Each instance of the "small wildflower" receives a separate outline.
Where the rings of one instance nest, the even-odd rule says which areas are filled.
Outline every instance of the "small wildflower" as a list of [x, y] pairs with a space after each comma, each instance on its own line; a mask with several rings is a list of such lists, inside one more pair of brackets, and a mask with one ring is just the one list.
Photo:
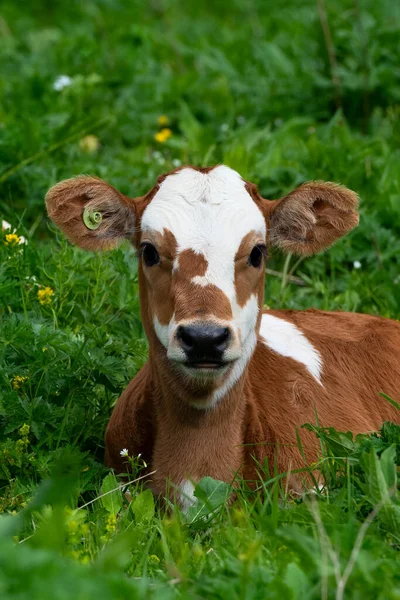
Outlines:
[[168, 126], [169, 121], [168, 117], [165, 115], [160, 115], [157, 120], [159, 126], [165, 127], [167, 124]]
[[12, 228], [11, 224], [4, 220], [2, 220], [2, 231], [4, 231]]
[[129, 456], [128, 449], [124, 448], [124, 449], [120, 451], [120, 456], [123, 457], [127, 457]]
[[172, 132], [171, 129], [167, 128], [163, 128], [163, 129], [155, 134], [154, 137], [155, 140], [160, 143], [164, 143], [172, 136]]
[[116, 526], [117, 520], [115, 515], [111, 514], [107, 517], [106, 530], [109, 534], [115, 531], [116, 530]]
[[17, 454], [23, 454], [26, 448], [26, 447], [29, 443], [27, 439], [25, 437], [24, 439], [20, 439], [16, 441], [15, 445], [15, 449]]
[[28, 424], [24, 424], [19, 430], [19, 433], [22, 437], [16, 441], [15, 447], [17, 454], [21, 454], [21, 455], [25, 453], [30, 442], [28, 436], [30, 432], [30, 427]]
[[174, 167], [178, 167], [182, 165], [181, 160], [180, 160], [176, 158], [172, 160], [172, 163]]
[[99, 139], [97, 136], [93, 135], [87, 135], [80, 140], [79, 144], [80, 150], [88, 154], [94, 153], [99, 149], [100, 143]]
[[51, 297], [53, 296], [54, 292], [50, 287], [45, 287], [37, 292], [37, 296], [40, 304], [43, 305], [47, 305], [51, 303]]
[[78, 530], [78, 524], [76, 520], [72, 520], [67, 523], [67, 527], [70, 534], [76, 534]]
[[24, 423], [24, 424], [19, 430], [20, 435], [27, 437], [30, 432], [30, 425]]
[[17, 234], [13, 233], [9, 234], [8, 233], [5, 237], [5, 245], [7, 245], [14, 246], [19, 244], [20, 242], [20, 238]]
[[72, 78], [67, 75], [61, 75], [56, 78], [56, 79], [53, 84], [53, 89], [57, 91], [61, 91], [66, 87], [70, 86], [72, 82]]
[[353, 262], [353, 267], [356, 269], [360, 269], [362, 266], [361, 262], [357, 260]]
[[14, 377], [12, 383], [14, 389], [20, 389], [21, 385], [27, 380], [27, 377], [25, 376], [18, 376], [18, 375]]

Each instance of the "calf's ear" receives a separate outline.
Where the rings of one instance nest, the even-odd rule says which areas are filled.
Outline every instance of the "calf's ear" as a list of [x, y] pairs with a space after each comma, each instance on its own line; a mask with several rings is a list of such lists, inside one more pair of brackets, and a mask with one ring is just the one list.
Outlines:
[[132, 239], [136, 225], [135, 203], [104, 181], [95, 177], [81, 175], [58, 183], [49, 190], [46, 196], [46, 205], [49, 216], [71, 241], [85, 250], [105, 250], [115, 247], [124, 239]]
[[300, 255], [311, 255], [327, 248], [358, 225], [359, 220], [358, 211], [358, 197], [356, 193], [338, 184], [313, 181], [304, 184], [281, 199], [267, 204], [267, 220], [269, 224], [270, 244], [281, 248], [282, 250]]

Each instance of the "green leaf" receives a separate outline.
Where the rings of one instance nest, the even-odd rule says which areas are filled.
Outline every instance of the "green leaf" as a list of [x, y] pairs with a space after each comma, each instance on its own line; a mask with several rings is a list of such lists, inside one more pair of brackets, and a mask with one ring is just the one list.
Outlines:
[[381, 456], [380, 461], [381, 468], [388, 488], [390, 490], [396, 488], [397, 480], [397, 475], [395, 459], [396, 459], [396, 449], [394, 445], [392, 445], [384, 451]]
[[121, 491], [117, 489], [120, 484], [119, 484], [117, 479], [113, 473], [110, 473], [104, 478], [101, 489], [101, 493], [106, 495], [101, 497], [102, 504], [107, 511], [112, 514], [117, 515], [123, 505], [123, 499]]
[[384, 398], [393, 406], [398, 410], [400, 410], [400, 404], [386, 394], [382, 392], [378, 393]]
[[292, 562], [287, 565], [284, 577], [284, 582], [293, 593], [292, 600], [303, 600], [309, 596], [311, 589], [309, 580], [303, 570], [296, 564], [296, 563]]
[[381, 460], [372, 448], [369, 452], [363, 453], [360, 458], [360, 464], [365, 474], [366, 480], [365, 484], [359, 483], [363, 490], [369, 501], [374, 507], [381, 506], [378, 516], [379, 520], [384, 523], [391, 533], [398, 536], [400, 535], [400, 506], [397, 505], [392, 498], [394, 490], [393, 487], [396, 481], [395, 451], [395, 447], [391, 446], [383, 452]]
[[211, 477], [204, 477], [197, 484], [194, 491], [194, 496], [198, 499], [196, 503], [190, 507], [187, 513], [187, 519], [191, 526], [198, 522], [204, 523], [208, 521], [207, 517], [215, 516], [216, 512], [221, 506], [225, 504], [229, 497], [230, 491], [230, 487], [227, 483], [214, 479]]
[[148, 522], [153, 518], [155, 510], [153, 493], [149, 490], [145, 490], [137, 495], [133, 501], [132, 500], [131, 508], [133, 512], [138, 523]]

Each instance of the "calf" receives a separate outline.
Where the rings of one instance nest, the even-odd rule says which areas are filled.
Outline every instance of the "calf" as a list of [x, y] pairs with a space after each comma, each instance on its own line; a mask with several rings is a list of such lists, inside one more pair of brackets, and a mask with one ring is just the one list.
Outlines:
[[[247, 480], [256, 480], [256, 462], [265, 460], [281, 472], [305, 466], [296, 439], [296, 429], [306, 422], [315, 422], [317, 413], [320, 424], [358, 433], [374, 430], [386, 420], [399, 420], [395, 409], [378, 394], [381, 390], [399, 400], [400, 390], [400, 324], [391, 320], [352, 313], [316, 311], [263, 310], [265, 259], [269, 245], [300, 255], [310, 255], [323, 250], [358, 224], [357, 194], [335, 183], [308, 182], [278, 201], [262, 199], [255, 185], [245, 182], [237, 173], [224, 165], [211, 168], [183, 167], [159, 178], [154, 188], [144, 196], [131, 200], [100, 179], [83, 175], [57, 184], [46, 195], [48, 214], [73, 242], [87, 250], [109, 249], [128, 238], [138, 251], [141, 314], [149, 345], [149, 359], [117, 402], [106, 432], [106, 463], [118, 471], [127, 470], [120, 453], [125, 447], [131, 456], [141, 453], [154, 474], [152, 485], [154, 492], [164, 494], [168, 480], [185, 495], [191, 494], [191, 482], [207, 475], [230, 482], [237, 471]], [[314, 461], [318, 454], [318, 442], [313, 434], [302, 429], [300, 436], [307, 461]]]

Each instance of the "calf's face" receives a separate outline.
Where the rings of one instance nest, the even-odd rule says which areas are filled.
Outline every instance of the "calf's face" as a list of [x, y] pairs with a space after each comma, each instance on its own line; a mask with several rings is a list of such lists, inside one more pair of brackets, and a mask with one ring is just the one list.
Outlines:
[[139, 252], [144, 275], [143, 282], [147, 292], [148, 317], [160, 342], [166, 350], [168, 358], [187, 376], [199, 379], [221, 379], [239, 359], [253, 349], [256, 341], [256, 327], [263, 300], [264, 257], [266, 250], [266, 223], [264, 215], [247, 191], [245, 182], [233, 171], [225, 167], [218, 167], [206, 173], [191, 169], [183, 169], [172, 175], [166, 177], [142, 214]]
[[263, 303], [265, 260], [268, 244], [299, 254], [312, 254], [327, 247], [357, 224], [357, 195], [336, 184], [309, 182], [278, 201], [263, 200], [254, 185], [246, 183], [236, 172], [223, 165], [209, 169], [183, 168], [160, 178], [157, 184], [146, 196], [130, 200], [99, 179], [81, 176], [56, 185], [48, 192], [46, 199], [49, 215], [75, 243], [86, 249], [102, 249], [114, 246], [123, 239], [129, 239], [137, 249], [140, 262], [139, 272], [142, 316], [150, 344], [162, 352], [183, 381], [213, 389], [206, 406], [216, 403], [240, 377], [255, 347]]

